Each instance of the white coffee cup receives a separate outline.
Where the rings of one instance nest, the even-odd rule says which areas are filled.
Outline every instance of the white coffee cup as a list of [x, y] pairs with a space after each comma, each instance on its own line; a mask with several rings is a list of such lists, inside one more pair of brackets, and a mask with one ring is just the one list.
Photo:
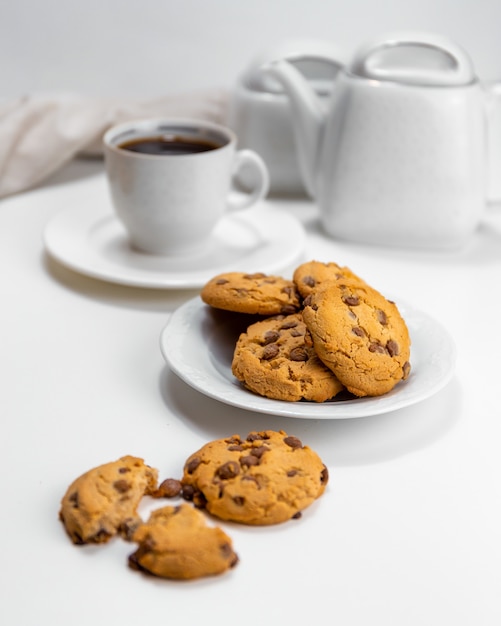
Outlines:
[[[109, 129], [104, 136], [104, 150], [107, 176], [114, 210], [125, 227], [131, 246], [146, 253], [172, 256], [190, 255], [203, 250], [209, 242], [211, 233], [228, 209], [241, 209], [253, 206], [266, 196], [269, 188], [269, 175], [265, 164], [258, 154], [250, 150], [236, 151], [237, 137], [230, 129], [214, 123], [192, 119], [145, 119], [123, 123]], [[231, 193], [233, 180], [243, 166], [255, 169], [255, 187], [248, 193]], [[153, 150], [161, 145], [157, 153], [135, 151], [141, 149]]]

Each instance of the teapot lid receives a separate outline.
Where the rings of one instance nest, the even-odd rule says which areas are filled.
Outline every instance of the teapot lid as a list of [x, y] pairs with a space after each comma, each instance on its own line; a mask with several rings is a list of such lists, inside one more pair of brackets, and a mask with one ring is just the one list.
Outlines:
[[476, 80], [474, 69], [470, 58], [462, 48], [445, 37], [434, 33], [412, 32], [399, 32], [380, 37], [365, 44], [358, 50], [348, 68], [349, 73], [360, 77], [382, 81], [389, 81], [412, 85], [435, 86], [456, 86], [470, 84]]
[[241, 78], [242, 83], [250, 90], [260, 92], [278, 94], [284, 93], [284, 89], [279, 81], [261, 71], [263, 65], [278, 59], [286, 59], [302, 73], [317, 93], [322, 94], [331, 92], [334, 80], [339, 70], [345, 66], [338, 49], [330, 43], [318, 40], [292, 40], [283, 42], [272, 48], [263, 52], [255, 58], [244, 72]]

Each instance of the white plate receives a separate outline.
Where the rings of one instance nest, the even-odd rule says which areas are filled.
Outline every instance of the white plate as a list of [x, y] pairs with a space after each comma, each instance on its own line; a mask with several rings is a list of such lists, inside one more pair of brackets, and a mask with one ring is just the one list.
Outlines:
[[302, 254], [306, 241], [304, 227], [295, 217], [264, 202], [251, 209], [230, 213], [222, 219], [210, 237], [210, 244], [202, 254], [173, 259], [139, 252], [129, 246], [124, 228], [105, 201], [101, 204], [84, 202], [59, 213], [47, 224], [44, 233], [44, 243], [49, 254], [61, 263], [76, 271], [95, 278], [124, 285], [148, 288], [199, 288], [215, 275], [227, 271], [260, 271], [266, 273], [280, 273], [296, 263]]
[[254, 411], [298, 418], [317, 419], [335, 419], [360, 417], [390, 412], [419, 402], [439, 391], [452, 377], [455, 359], [455, 345], [449, 333], [436, 321], [424, 313], [399, 303], [399, 308], [407, 323], [412, 340], [411, 355], [412, 370], [408, 379], [399, 383], [393, 390], [383, 396], [329, 401], [324, 403], [279, 401], [261, 397], [243, 388], [231, 372], [231, 363], [236, 340], [249, 322], [249, 317], [218, 311], [206, 305], [197, 297], [186, 302], [173, 313], [161, 335], [160, 342], [162, 354], [173, 371], [190, 386], [208, 396], [227, 404]]

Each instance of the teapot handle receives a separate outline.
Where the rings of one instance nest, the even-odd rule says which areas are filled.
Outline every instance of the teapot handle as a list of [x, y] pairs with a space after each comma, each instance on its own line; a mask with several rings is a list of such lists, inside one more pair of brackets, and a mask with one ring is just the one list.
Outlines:
[[476, 79], [471, 59], [463, 49], [445, 37], [432, 33], [410, 32], [402, 32], [384, 36], [370, 42], [361, 47], [355, 55], [350, 67], [351, 73], [370, 79], [399, 82], [418, 85], [435, 85], [448, 86], [469, 84]]
[[[321, 63], [332, 67], [332, 78], [328, 85], [335, 79], [340, 70], [346, 66], [346, 62], [339, 50], [329, 43], [321, 40], [298, 40], [285, 42], [259, 56], [247, 70], [244, 75], [243, 79], [248, 88], [269, 93], [282, 93], [282, 87], [271, 77], [261, 72], [262, 66], [274, 61], [282, 59], [296, 64]], [[319, 84], [326, 80], [318, 79]]]

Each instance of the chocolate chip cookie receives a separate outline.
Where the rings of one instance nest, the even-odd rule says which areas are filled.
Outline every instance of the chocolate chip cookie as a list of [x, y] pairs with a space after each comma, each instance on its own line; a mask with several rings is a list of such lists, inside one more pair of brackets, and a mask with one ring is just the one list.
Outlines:
[[343, 386], [329, 368], [324, 365], [315, 352], [310, 333], [303, 320], [301, 312], [293, 315], [271, 317], [250, 325], [245, 332], [240, 335], [235, 348], [232, 364], [232, 372], [247, 388], [257, 394], [273, 399], [288, 401], [308, 400], [318, 402], [329, 400], [342, 390]]
[[201, 298], [207, 304], [216, 308], [242, 313], [264, 315], [289, 314], [297, 311], [300, 307], [299, 295], [293, 282], [279, 276], [268, 275], [261, 273], [248, 274], [240, 272], [229, 272], [214, 277], [204, 286], [201, 292]]
[[304, 299], [316, 288], [320, 287], [324, 282], [341, 279], [348, 279], [365, 282], [355, 274], [347, 267], [343, 267], [334, 262], [321, 262], [312, 260], [297, 267], [293, 275], [293, 280], [300, 294]]
[[104, 464], [88, 471], [75, 480], [68, 488], [62, 500], [59, 516], [70, 538], [75, 544], [104, 543], [117, 533], [125, 536], [130, 528], [141, 521], [137, 514], [136, 509], [143, 495], [155, 493], [158, 476], [157, 470], [146, 465], [142, 459], [131, 456], [124, 456], [116, 461]]
[[249, 433], [245, 439], [237, 435], [213, 441], [205, 445], [186, 460], [182, 481], [184, 498], [192, 500], [197, 507], [204, 508], [211, 514], [221, 519], [252, 525], [268, 525], [280, 523], [300, 516], [302, 511], [323, 494], [328, 481], [328, 470], [318, 455], [298, 439], [284, 432], [267, 430]]
[[358, 396], [377, 396], [388, 392], [400, 381], [407, 378], [410, 372], [410, 336], [406, 325], [396, 305], [371, 287], [358, 281], [338, 280], [322, 284], [309, 295], [304, 302], [303, 318], [312, 335], [315, 351], [326, 366], [330, 368], [350, 392]]
[[220, 574], [235, 566], [238, 561], [238, 555], [234, 552], [231, 540], [221, 528], [208, 526], [202, 513], [187, 503], [176, 506], [167, 506], [153, 511], [148, 521], [137, 528], [132, 536], [132, 541], [139, 544], [138, 548], [129, 558], [130, 567], [164, 578], [177, 579], [191, 579]]

